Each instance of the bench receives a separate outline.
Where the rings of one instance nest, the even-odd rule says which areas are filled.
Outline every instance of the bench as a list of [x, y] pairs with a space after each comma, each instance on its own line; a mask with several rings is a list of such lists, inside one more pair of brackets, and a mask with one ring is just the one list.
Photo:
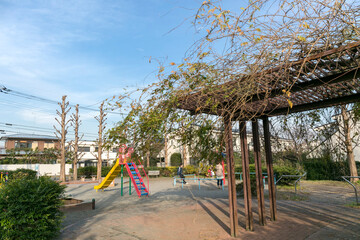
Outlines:
[[148, 171], [148, 175], [151, 176], [160, 176], [160, 170], [150, 170], [152, 171]]

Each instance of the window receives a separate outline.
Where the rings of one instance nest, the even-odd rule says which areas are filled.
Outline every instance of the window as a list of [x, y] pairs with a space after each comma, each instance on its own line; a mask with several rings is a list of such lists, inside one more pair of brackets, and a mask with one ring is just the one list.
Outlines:
[[55, 147], [53, 142], [49, 141], [46, 141], [44, 144], [44, 149], [48, 149], [53, 148]]
[[80, 152], [90, 152], [90, 147], [79, 147], [78, 150]]
[[32, 148], [32, 141], [15, 141], [15, 148], [18, 149]]
[[117, 153], [118, 152], [118, 148], [114, 148], [113, 147], [112, 152]]
[[99, 147], [95, 147], [95, 152], [98, 152]]

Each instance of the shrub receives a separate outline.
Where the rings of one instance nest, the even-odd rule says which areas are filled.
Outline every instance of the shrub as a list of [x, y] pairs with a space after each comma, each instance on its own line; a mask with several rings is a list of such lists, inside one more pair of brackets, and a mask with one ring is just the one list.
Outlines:
[[37, 171], [36, 171], [29, 169], [19, 169], [12, 171], [8, 171], [2, 170], [0, 171], [5, 172], [3, 173], [8, 172], [9, 180], [13, 180], [25, 178], [26, 179], [36, 179]]
[[[93, 175], [97, 175], [97, 167], [93, 166], [85, 166], [87, 167], [82, 167], [78, 168], [78, 176], [85, 176], [86, 178], [90, 178], [92, 174]], [[113, 166], [102, 166], [101, 171], [101, 176], [104, 177], [109, 173]], [[124, 176], [128, 176], [125, 166], [124, 169]], [[139, 169], [139, 170], [142, 174], [142, 170]], [[117, 176], [120, 176], [120, 172], [119, 175]], [[145, 168], [148, 169], [150, 168]]]
[[0, 234], [3, 239], [53, 239], [59, 232], [62, 219], [62, 214], [59, 209], [62, 204], [61, 197], [63, 197], [65, 186], [62, 185], [46, 177], [42, 177], [38, 179], [28, 179], [24, 178], [11, 181], [0, 190], [0, 208], [1, 212], [0, 217]]
[[[275, 178], [278, 179], [283, 175], [302, 175], [303, 173], [303, 171], [301, 171], [293, 167], [289, 166], [283, 166], [274, 165], [273, 168]], [[293, 184], [296, 180], [298, 178], [283, 178], [276, 184], [281, 185], [288, 185]]]
[[[250, 179], [251, 191], [252, 196], [257, 196], [257, 192], [256, 179], [252, 178]], [[243, 182], [239, 183], [241, 184], [236, 184], [236, 191], [238, 195], [242, 196], [244, 195], [243, 188]]]
[[184, 173], [187, 174], [198, 174], [198, 172], [196, 168], [192, 165], [187, 165], [184, 169]]
[[[302, 173], [304, 172], [300, 171], [294, 167], [290, 166], [278, 165], [273, 165], [273, 169], [274, 175], [276, 178], [277, 179], [282, 175], [299, 175], [304, 174]], [[295, 182], [296, 178], [283, 178], [276, 184], [283, 185], [287, 185], [291, 184]], [[255, 171], [255, 164], [251, 164], [249, 165], [250, 173], [254, 173]], [[265, 165], [266, 164], [262, 164], [262, 171], [263, 173], [267, 173], [267, 169]], [[234, 169], [237, 172], [241, 172], [242, 174], [242, 167], [238, 167]], [[254, 174], [250, 174], [251, 178], [255, 179], [255, 175]]]
[[88, 166], [84, 167], [78, 168], [78, 176], [84, 176], [88, 178], [92, 176], [90, 175], [96, 175], [97, 173], [97, 167], [93, 166]]
[[180, 166], [182, 163], [181, 154], [179, 153], [173, 153], [170, 158], [171, 164], [171, 166]]
[[178, 167], [166, 167], [164, 168], [160, 168], [163, 169], [159, 172], [163, 173], [160, 175], [167, 177], [172, 177], [177, 175], [177, 171]]
[[348, 176], [349, 174], [349, 167], [347, 162], [345, 161], [333, 162], [329, 156], [323, 156], [325, 157], [317, 158], [307, 159], [303, 162], [304, 168], [307, 173], [307, 179], [312, 180], [341, 180], [341, 176]]
[[[101, 171], [101, 175], [102, 177], [106, 177], [106, 176], [110, 171], [112, 168], [112, 166], [102, 166]], [[95, 175], [94, 173], [93, 175]], [[97, 168], [96, 169], [97, 171]]]

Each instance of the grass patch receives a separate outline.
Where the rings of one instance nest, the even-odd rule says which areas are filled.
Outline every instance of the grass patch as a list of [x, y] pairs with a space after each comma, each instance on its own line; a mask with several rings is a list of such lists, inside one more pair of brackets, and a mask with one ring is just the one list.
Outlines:
[[345, 204], [346, 208], [347, 207], [353, 208], [360, 209], [360, 204], [356, 204], [355, 202], [351, 202], [353, 203]]
[[[295, 191], [295, 186], [293, 185], [278, 185], [276, 186], [277, 190], [284, 191]], [[302, 186], [299, 187], [299, 183], [297, 186], [297, 190], [303, 190], [306, 189]]]
[[281, 200], [298, 201], [305, 201], [309, 199], [309, 194], [304, 193], [300, 193], [296, 194], [293, 192], [282, 192], [278, 191], [276, 196], [277, 200]]
[[349, 184], [347, 183], [346, 182], [342, 180], [342, 181], [325, 180], [305, 180], [306, 183], [319, 184], [323, 185], [340, 186], [344, 186]]

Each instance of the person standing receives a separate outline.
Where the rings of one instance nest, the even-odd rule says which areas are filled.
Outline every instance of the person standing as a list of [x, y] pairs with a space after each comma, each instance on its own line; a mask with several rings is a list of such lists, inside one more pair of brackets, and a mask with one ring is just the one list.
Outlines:
[[181, 164], [178, 169], [177, 172], [177, 173], [182, 180], [183, 182], [183, 184], [187, 184], [187, 182], [185, 180], [185, 176], [183, 174], [183, 165]]
[[220, 162], [216, 165], [216, 171], [217, 183], [217, 187], [220, 188], [222, 187], [223, 183], [223, 168]]

